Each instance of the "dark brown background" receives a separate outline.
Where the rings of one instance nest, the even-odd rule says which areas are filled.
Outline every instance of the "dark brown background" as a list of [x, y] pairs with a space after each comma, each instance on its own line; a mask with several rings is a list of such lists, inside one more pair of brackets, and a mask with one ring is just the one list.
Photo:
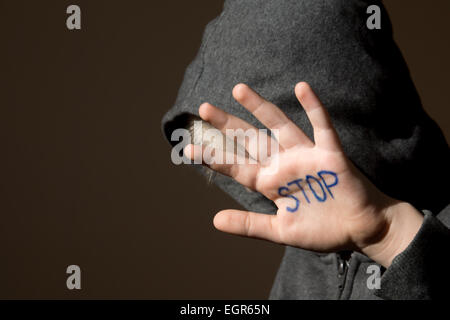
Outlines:
[[[182, 1], [11, 1], [0, 1], [0, 111], [1, 152], [0, 157], [0, 298], [266, 298], [283, 252], [281, 247], [260, 241], [232, 237], [215, 231], [212, 225], [213, 214], [220, 209], [239, 207], [234, 201], [214, 187], [208, 187], [205, 181], [190, 168], [171, 165], [168, 145], [160, 134], [160, 118], [173, 103], [186, 66], [197, 52], [204, 26], [221, 11], [222, 1], [204, 0]], [[448, 75], [450, 71], [449, 19], [450, 5], [449, 0], [413, 1], [388, 0], [386, 4], [391, 14], [398, 42], [405, 56], [427, 111], [441, 125], [449, 141], [450, 129]], [[82, 8], [82, 31], [67, 31], [65, 24], [67, 6], [74, 3]], [[78, 264], [82, 270], [82, 291], [66, 290], [66, 266]]]

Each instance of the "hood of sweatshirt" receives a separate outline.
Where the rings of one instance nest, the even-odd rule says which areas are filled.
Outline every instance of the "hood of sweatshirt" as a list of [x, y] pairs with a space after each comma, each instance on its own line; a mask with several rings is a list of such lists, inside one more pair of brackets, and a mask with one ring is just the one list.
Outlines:
[[[339, 135], [346, 153], [359, 169], [382, 191], [394, 198], [412, 203], [419, 209], [428, 209], [437, 213], [448, 204], [448, 192], [441, 182], [449, 180], [449, 165], [450, 155], [448, 145], [440, 129], [424, 111], [405, 62], [393, 39], [392, 28], [388, 15], [380, 1], [350, 0], [288, 0], [282, 1], [260, 0], [226, 0], [222, 13], [207, 25], [198, 54], [187, 69], [175, 103], [162, 120], [163, 133], [173, 146], [179, 142], [170, 141], [172, 130], [183, 127], [187, 115], [198, 115], [198, 108], [204, 102], [209, 102], [245, 120], [259, 128], [265, 128], [232, 98], [232, 89], [238, 82], [246, 83], [268, 100], [279, 106], [311, 138], [312, 128], [294, 93], [295, 84], [304, 80], [311, 85], [327, 108]], [[228, 177], [217, 175], [213, 181], [250, 211], [269, 213], [277, 211], [274, 204], [259, 193], [247, 190]], [[367, 7], [374, 3], [381, 8], [381, 29], [370, 30], [367, 26]]]

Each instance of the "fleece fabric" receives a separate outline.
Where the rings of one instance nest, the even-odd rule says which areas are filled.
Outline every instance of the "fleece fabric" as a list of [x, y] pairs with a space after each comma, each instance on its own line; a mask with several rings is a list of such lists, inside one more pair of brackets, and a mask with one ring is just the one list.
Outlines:
[[[443, 258], [448, 254], [450, 213], [448, 191], [450, 153], [447, 142], [438, 126], [425, 112], [402, 55], [393, 39], [393, 32], [389, 16], [380, 0], [225, 0], [223, 12], [207, 25], [198, 54], [187, 69], [175, 103], [162, 119], [162, 130], [169, 141], [173, 130], [184, 126], [183, 120], [187, 114], [198, 115], [198, 107], [204, 102], [209, 102], [245, 120], [259, 128], [265, 128], [232, 98], [232, 88], [238, 83], [246, 83], [267, 99], [280, 107], [312, 139], [312, 128], [294, 93], [294, 85], [303, 80], [310, 84], [329, 111], [346, 153], [353, 162], [378, 188], [391, 197], [411, 203], [425, 214], [424, 224], [413, 242], [386, 271], [381, 268], [381, 289], [368, 285], [368, 267], [377, 264], [359, 253], [350, 253], [346, 259], [344, 253], [320, 254], [295, 248], [287, 247], [271, 293], [271, 299], [422, 299], [442, 297], [448, 278], [444, 274]], [[276, 212], [274, 204], [259, 193], [250, 191], [224, 175], [217, 175], [213, 181], [248, 210], [272, 214]], [[370, 30], [366, 23], [369, 16], [366, 9], [371, 5], [377, 5], [381, 10], [381, 29]]]

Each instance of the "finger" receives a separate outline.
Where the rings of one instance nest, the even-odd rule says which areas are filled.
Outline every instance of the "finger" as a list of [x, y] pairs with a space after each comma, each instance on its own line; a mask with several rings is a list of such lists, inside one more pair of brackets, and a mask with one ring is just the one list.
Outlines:
[[216, 171], [232, 178], [244, 186], [254, 190], [256, 189], [256, 182], [259, 169], [259, 164], [255, 162], [254, 164], [248, 162], [247, 159], [243, 159], [239, 158], [239, 155], [231, 155], [233, 159], [232, 163], [227, 163], [226, 154], [222, 152], [218, 149], [214, 149], [208, 146], [199, 146], [190, 144], [184, 148], [184, 153], [187, 158], [198, 161], [200, 159], [202, 164]]
[[317, 96], [309, 85], [305, 82], [301, 82], [296, 85], [295, 90], [296, 96], [303, 107], [313, 127], [315, 144], [316, 144], [327, 149], [336, 151], [341, 150], [339, 139], [336, 131], [331, 121], [329, 114]]
[[249, 237], [263, 239], [278, 243], [281, 243], [281, 239], [278, 224], [277, 216], [252, 212], [236, 210], [226, 210], [218, 213], [214, 219], [214, 226], [219, 230], [229, 233]]
[[278, 131], [278, 134], [274, 133], [281, 147], [287, 149], [299, 144], [307, 147], [313, 146], [313, 143], [298, 126], [294, 123], [276, 106], [262, 97], [245, 84], [237, 84], [233, 90], [233, 95], [237, 101], [253, 114], [259, 121], [272, 131]]
[[[231, 136], [240, 138], [238, 130], [243, 130], [244, 136], [250, 138], [247, 145], [244, 140], [243, 145], [249, 153], [251, 157], [258, 160], [258, 161], [263, 160], [271, 155], [271, 150], [277, 149], [281, 151], [277, 141], [271, 137], [247, 122], [220, 109], [208, 103], [203, 103], [199, 109], [199, 115], [203, 120], [208, 122], [213, 126], [229, 137]], [[241, 143], [243, 141], [237, 141]]]
[[225, 133], [225, 129], [234, 129], [253, 130], [257, 130], [257, 128], [245, 121], [224, 111], [217, 107], [209, 103], [203, 103], [199, 108], [199, 114], [202, 119], [210, 123], [215, 127]]

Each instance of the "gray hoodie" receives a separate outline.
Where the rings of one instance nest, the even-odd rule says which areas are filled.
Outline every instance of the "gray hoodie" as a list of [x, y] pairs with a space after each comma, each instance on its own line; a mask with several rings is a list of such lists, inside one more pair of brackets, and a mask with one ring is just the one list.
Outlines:
[[[424, 212], [425, 220], [417, 236], [406, 250], [394, 259], [393, 264], [386, 270], [361, 254], [353, 252], [321, 254], [295, 248], [287, 247], [270, 296], [274, 299], [402, 299], [445, 298], [445, 287], [450, 284], [443, 261], [450, 243], [450, 212], [448, 188], [443, 184], [450, 180], [449, 160], [450, 156], [448, 145], [439, 128], [424, 111], [404, 60], [392, 37], [392, 28], [386, 11], [380, 1], [348, 0], [225, 0], [223, 12], [207, 25], [199, 52], [187, 69], [174, 106], [164, 115], [162, 129], [169, 140], [173, 130], [184, 126], [187, 113], [197, 115], [200, 104], [207, 101], [245, 120], [259, 128], [264, 127], [233, 99], [231, 92], [235, 84], [242, 82], [248, 84], [267, 99], [280, 107], [308, 136], [312, 137], [312, 128], [294, 93], [294, 85], [300, 81], [309, 82], [329, 111], [346, 153], [356, 166], [383, 192], [394, 198], [408, 202]], [[274, 204], [259, 193], [247, 190], [228, 177], [217, 175], [214, 182], [249, 210], [273, 215], [276, 211]], [[382, 21], [380, 30], [369, 30], [366, 25], [368, 6], [375, 4], [381, 8]], [[379, 269], [382, 283], [376, 283]]]

